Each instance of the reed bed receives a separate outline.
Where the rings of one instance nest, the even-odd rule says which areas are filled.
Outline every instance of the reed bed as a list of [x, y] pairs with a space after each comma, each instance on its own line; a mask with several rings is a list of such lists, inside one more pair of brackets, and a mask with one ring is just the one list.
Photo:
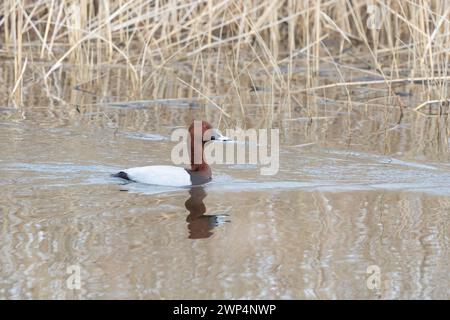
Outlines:
[[[247, 116], [249, 102], [270, 106], [264, 121], [271, 121], [275, 113], [289, 119], [294, 109], [300, 107], [311, 117], [316, 99], [330, 89], [338, 89], [344, 97], [346, 108], [353, 108], [352, 87], [381, 85], [391, 97], [397, 84], [417, 84], [424, 95], [423, 101], [448, 101], [450, 37], [450, 1], [402, 0], [316, 0], [192, 0], [68, 0], [4, 0], [0, 5], [0, 58], [15, 64], [12, 79], [7, 85], [10, 101], [21, 108], [30, 83], [44, 88], [49, 97], [62, 103], [75, 103], [73, 99], [53, 89], [56, 81], [66, 73], [70, 73], [73, 88], [105, 98], [108, 92], [102, 90], [104, 82], [127, 81], [127, 98], [150, 99], [196, 97], [214, 106], [224, 117]], [[121, 68], [121, 80], [108, 78], [107, 68]]]

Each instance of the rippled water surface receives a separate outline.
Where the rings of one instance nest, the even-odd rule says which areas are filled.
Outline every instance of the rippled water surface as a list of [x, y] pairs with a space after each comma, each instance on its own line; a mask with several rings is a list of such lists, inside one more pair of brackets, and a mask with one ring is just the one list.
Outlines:
[[[19, 298], [95, 299], [108, 298], [230, 298], [321, 299], [450, 298], [449, 255], [450, 167], [448, 163], [447, 120], [442, 118], [426, 117], [408, 109], [402, 110], [373, 107], [355, 107], [351, 110], [319, 101], [315, 118], [311, 121], [300, 111], [288, 120], [279, 120], [272, 126], [280, 128], [280, 172], [273, 176], [261, 176], [257, 165], [213, 165], [214, 180], [206, 186], [193, 188], [173, 188], [124, 183], [109, 176], [121, 168], [158, 164], [170, 164], [170, 152], [175, 143], [169, 140], [173, 129], [186, 126], [193, 118], [206, 119], [223, 129], [237, 124], [223, 122], [215, 109], [188, 99], [134, 102], [116, 98], [120, 103], [97, 102], [78, 106], [74, 104], [50, 105], [37, 99], [28, 101], [27, 107], [0, 106], [0, 298], [14, 299]], [[81, 290], [67, 289], [67, 266], [79, 266], [81, 270]], [[372, 265], [378, 266], [381, 278], [380, 289], [369, 290], [367, 268]], [[256, 124], [247, 118], [247, 128]]]

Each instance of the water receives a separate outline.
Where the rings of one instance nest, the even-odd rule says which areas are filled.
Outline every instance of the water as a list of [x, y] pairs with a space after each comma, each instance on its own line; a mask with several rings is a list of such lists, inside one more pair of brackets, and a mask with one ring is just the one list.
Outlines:
[[[394, 109], [354, 107], [350, 112], [337, 103], [318, 109], [312, 122], [299, 110], [290, 121], [276, 120], [274, 126], [281, 127], [280, 170], [276, 176], [261, 176], [257, 165], [213, 165], [213, 182], [205, 186], [193, 188], [175, 188], [123, 183], [109, 175], [123, 168], [156, 164], [170, 164], [170, 152], [175, 143], [170, 141], [170, 134], [174, 128], [186, 126], [192, 118], [203, 118], [217, 124], [219, 116], [209, 105], [197, 105], [187, 99], [123, 103], [124, 97], [116, 97], [118, 104], [98, 102], [76, 108], [72, 105], [47, 105], [38, 99], [30, 100], [22, 110], [6, 105], [0, 108], [0, 238], [0, 299], [36, 298], [72, 299], [130, 298], [149, 299], [169, 298], [258, 299], [326, 299], [449, 298], [449, 253], [450, 167], [448, 163], [447, 119], [425, 117], [405, 109], [402, 122], [398, 125], [399, 111]], [[67, 266], [79, 266], [81, 270], [81, 290], [67, 288]], [[366, 269], [372, 265], [378, 266], [381, 273], [380, 289], [368, 290]], [[260, 109], [247, 108], [256, 115]], [[254, 118], [245, 120], [250, 127]]]

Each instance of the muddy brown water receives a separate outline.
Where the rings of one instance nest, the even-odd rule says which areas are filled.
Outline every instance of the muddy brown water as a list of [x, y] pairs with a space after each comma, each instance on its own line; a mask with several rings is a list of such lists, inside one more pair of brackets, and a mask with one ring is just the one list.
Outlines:
[[[407, 107], [401, 114], [398, 107], [356, 105], [352, 107], [323, 99], [315, 100], [314, 119], [310, 121], [301, 108], [294, 110], [290, 120], [277, 119], [272, 126], [280, 128], [280, 171], [274, 176], [261, 176], [257, 165], [213, 165], [214, 181], [201, 188], [172, 188], [123, 183], [109, 176], [121, 168], [158, 164], [170, 164], [170, 152], [175, 143], [169, 140], [173, 128], [184, 127], [193, 118], [209, 120], [224, 130], [227, 126], [214, 107], [170, 90], [165, 97], [173, 100], [135, 102], [120, 97], [81, 106], [45, 102], [35, 90], [23, 107], [17, 108], [4, 102], [0, 109], [0, 299], [92, 299], [115, 298], [314, 299], [450, 298], [449, 259], [450, 166], [448, 160], [447, 121], [445, 117], [426, 117], [411, 110], [414, 103], [406, 98]], [[69, 289], [67, 283], [69, 266], [80, 266], [81, 289]], [[255, 120], [263, 107], [248, 104], [245, 127], [262, 124]], [[368, 287], [368, 266], [378, 266], [381, 284], [373, 290]], [[367, 99], [367, 88], [362, 88], [360, 94], [354, 92], [354, 103]], [[62, 86], [63, 97], [73, 90]]]

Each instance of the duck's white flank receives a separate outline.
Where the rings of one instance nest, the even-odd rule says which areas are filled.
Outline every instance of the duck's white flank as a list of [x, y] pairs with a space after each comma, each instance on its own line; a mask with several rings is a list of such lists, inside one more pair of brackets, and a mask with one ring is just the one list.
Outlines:
[[190, 175], [185, 169], [181, 167], [171, 166], [151, 166], [130, 168], [123, 171], [128, 175], [131, 180], [141, 183], [158, 185], [167, 186], [187, 186], [192, 185]]

